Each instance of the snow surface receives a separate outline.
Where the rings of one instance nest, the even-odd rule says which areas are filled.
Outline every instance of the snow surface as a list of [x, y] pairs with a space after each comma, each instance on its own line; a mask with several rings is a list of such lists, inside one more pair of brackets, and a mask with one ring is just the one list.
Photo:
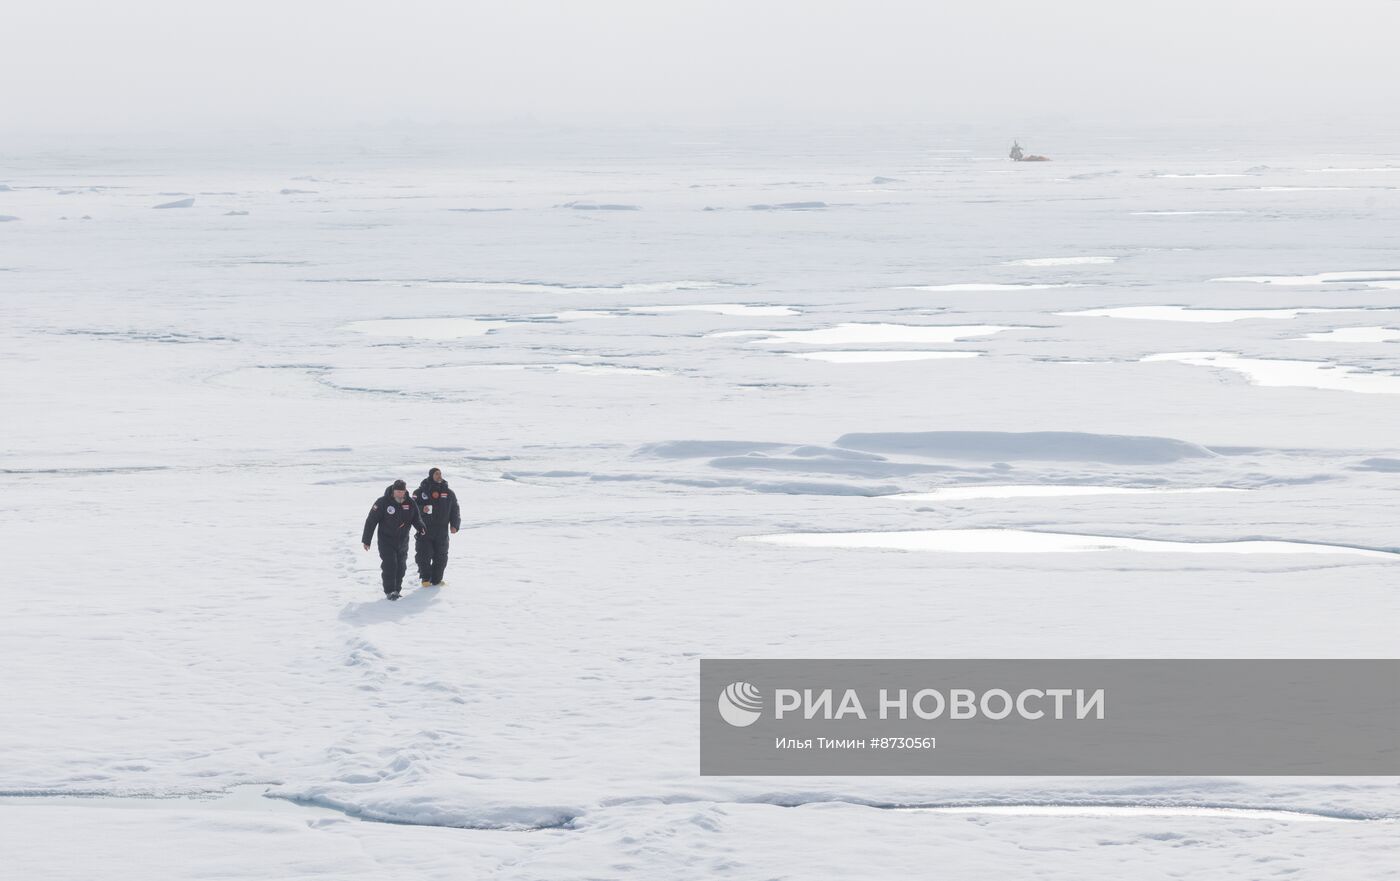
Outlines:
[[1400, 328], [1392, 328], [1380, 326], [1340, 328], [1334, 330], [1312, 333], [1306, 335], [1299, 339], [1344, 343], [1383, 343], [1400, 341]]
[[1400, 270], [1384, 270], [1380, 271], [1334, 271], [1311, 274], [1275, 276], [1271, 275], [1255, 276], [1225, 277], [1213, 279], [1218, 282], [1247, 282], [1291, 286], [1354, 284], [1373, 287], [1392, 288], [1400, 288]]
[[[1306, 169], [1394, 165], [1394, 144], [1144, 137], [1130, 142], [1070, 133], [1054, 140], [1054, 168], [1001, 164], [1002, 147], [943, 133], [704, 132], [476, 133], [469, 144], [354, 135], [332, 144], [7, 153], [0, 256], [6, 442], [0, 456], [9, 597], [0, 625], [6, 723], [0, 727], [0, 860], [14, 878], [690, 878], [1385, 879], [1400, 867], [1396, 778], [698, 777], [695, 688], [700, 657], [1393, 657], [1399, 609], [1395, 540], [1396, 398], [1357, 387], [1396, 382], [1396, 347], [1351, 339], [1295, 340], [1356, 325], [1356, 313], [1302, 312], [1285, 322], [1094, 321], [1055, 313], [1172, 304], [1214, 310], [1394, 309], [1397, 190], [1246, 192], [1209, 180], [1148, 178], [1269, 164], [1252, 182], [1295, 187]], [[364, 513], [392, 478], [416, 483], [436, 465], [463, 499], [445, 586], [381, 600], [377, 556], [358, 545]], [[840, 532], [879, 536], [937, 533], [1127, 546], [1130, 550], [955, 553], [773, 545], [746, 537]], [[969, 338], [981, 356], [843, 366], [785, 355], [856, 349], [905, 352]], [[904, 494], [1052, 486], [1243, 490], [911, 500]], [[207, 793], [256, 784], [275, 794], [221, 810], [181, 798], [136, 808], [119, 797]], [[781, 320], [682, 308], [709, 301], [791, 309]], [[1109, 264], [1006, 266], [1022, 255], [1121, 255]], [[1266, 386], [1247, 362], [1284, 363], [1306, 383]], [[901, 291], [963, 279], [1024, 289]], [[188, 209], [152, 211], [168, 191], [195, 194]], [[897, 193], [867, 191], [874, 172], [901, 180]], [[1270, 543], [1270, 553], [1219, 552], [1233, 543]], [[607, 312], [608, 321], [541, 319], [581, 312]], [[280, 196], [311, 175], [315, 197]], [[817, 201], [821, 210], [746, 210]], [[643, 210], [560, 209], [581, 202]]]
[[778, 306], [747, 304], [734, 304], [693, 304], [650, 306], [629, 306], [627, 311], [660, 314], [674, 312], [687, 312], [691, 311], [708, 312], [730, 316], [787, 316], [800, 314], [799, 310], [784, 306]]
[[1400, 394], [1400, 373], [1377, 373], [1331, 361], [1269, 359], [1249, 358], [1225, 352], [1183, 352], [1154, 354], [1141, 359], [1146, 362], [1168, 361], [1200, 366], [1221, 368], [1243, 374], [1250, 382], [1267, 387], [1298, 387], [1371, 394]]
[[896, 289], [937, 292], [942, 291], [957, 292], [1006, 291], [1039, 290], [1064, 287], [1076, 287], [1081, 285], [1073, 283], [1059, 283], [1055, 284], [1041, 283], [1006, 283], [984, 282], [970, 282], [966, 283], [939, 284], [935, 285], [912, 285], [900, 286]]
[[1345, 310], [1311, 308], [1293, 309], [1209, 309], [1174, 306], [1137, 306], [1097, 309], [1058, 313], [1063, 316], [1110, 317], [1129, 319], [1215, 323], [1255, 319], [1267, 319], [1286, 320], [1295, 318], [1301, 315], [1341, 311]]
[[1400, 551], [1388, 551], [1298, 542], [1248, 540], [1244, 541], [1184, 542], [1116, 536], [1087, 535], [1003, 529], [942, 529], [906, 531], [797, 533], [757, 536], [750, 540], [779, 545], [822, 548], [864, 548], [951, 553], [1078, 553], [1123, 550], [1137, 552], [1247, 554], [1322, 554], [1363, 556], [1400, 564]]
[[1208, 215], [1236, 215], [1249, 214], [1247, 210], [1150, 210], [1130, 211], [1130, 215], [1141, 216], [1185, 216]]
[[1093, 265], [1102, 265], [1114, 263], [1119, 259], [1113, 256], [1072, 256], [1033, 258], [1005, 261], [1005, 265], [1033, 266], [1037, 267], [1050, 266]]
[[928, 326], [879, 323], [844, 323], [833, 327], [804, 330], [745, 330], [714, 333], [713, 337], [758, 337], [810, 345], [903, 343], [944, 343], [991, 335], [1016, 328], [1003, 326], [985, 325], [950, 326]]
[[975, 485], [960, 487], [944, 487], [925, 492], [901, 493], [890, 497], [917, 501], [1019, 498], [1103, 495], [1225, 492], [1241, 490], [1222, 487], [1194, 487], [1182, 488], [1064, 485]]
[[864, 350], [833, 350], [829, 351], [787, 353], [792, 357], [836, 363], [883, 363], [907, 361], [953, 359], [978, 357], [982, 353], [967, 351]]
[[1307, 169], [1307, 173], [1355, 173], [1400, 172], [1400, 166], [1383, 166], [1379, 167], [1330, 167], [1318, 169]]
[[355, 321], [344, 325], [343, 329], [373, 335], [403, 337], [430, 340], [446, 340], [485, 335], [497, 329], [489, 322], [471, 318], [419, 318], [415, 319], [388, 319]]
[[1340, 191], [1352, 191], [1362, 189], [1358, 187], [1336, 186], [1293, 186], [1278, 185], [1274, 186], [1239, 188], [1246, 191], [1263, 192], [1317, 192]]

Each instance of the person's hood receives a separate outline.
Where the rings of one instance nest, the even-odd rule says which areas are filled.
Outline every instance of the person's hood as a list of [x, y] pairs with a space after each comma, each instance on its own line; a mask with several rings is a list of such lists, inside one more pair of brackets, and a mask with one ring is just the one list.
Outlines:
[[[382, 498], [391, 504], [403, 504], [394, 499], [394, 488], [391, 483], [385, 490]], [[413, 495], [405, 489], [405, 500], [410, 499]]]
[[423, 479], [419, 486], [419, 491], [433, 491], [442, 492], [448, 490], [448, 483], [445, 479], [441, 481], [435, 482], [430, 477]]

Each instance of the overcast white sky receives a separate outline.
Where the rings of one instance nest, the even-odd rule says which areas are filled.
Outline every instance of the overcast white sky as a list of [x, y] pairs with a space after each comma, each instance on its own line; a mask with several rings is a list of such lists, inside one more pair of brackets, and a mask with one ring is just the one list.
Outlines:
[[95, 130], [217, 123], [241, 126], [334, 125], [404, 120], [433, 124], [532, 118], [543, 122], [600, 119], [644, 122], [863, 121], [997, 121], [1063, 115], [1104, 123], [1167, 117], [1302, 119], [1392, 117], [1400, 103], [1400, 0], [861, 0], [574, 0], [385, 0], [15, 0], [7, 4], [0, 64], [0, 106], [12, 130]]

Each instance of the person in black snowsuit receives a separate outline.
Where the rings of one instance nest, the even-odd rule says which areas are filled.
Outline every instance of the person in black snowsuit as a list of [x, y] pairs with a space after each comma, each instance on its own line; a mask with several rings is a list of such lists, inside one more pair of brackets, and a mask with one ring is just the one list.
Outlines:
[[428, 478], [423, 480], [415, 495], [415, 501], [422, 512], [427, 531], [417, 537], [415, 558], [423, 587], [441, 585], [448, 557], [449, 533], [454, 534], [460, 529], [460, 511], [457, 498], [443, 478], [441, 469], [432, 468]]
[[367, 551], [376, 529], [378, 533], [377, 541], [381, 562], [383, 589], [388, 599], [397, 600], [401, 594], [403, 577], [406, 573], [409, 535], [412, 530], [422, 536], [426, 528], [418, 507], [408, 492], [404, 480], [397, 480], [385, 490], [384, 495], [374, 503], [365, 522], [362, 537], [363, 548]]

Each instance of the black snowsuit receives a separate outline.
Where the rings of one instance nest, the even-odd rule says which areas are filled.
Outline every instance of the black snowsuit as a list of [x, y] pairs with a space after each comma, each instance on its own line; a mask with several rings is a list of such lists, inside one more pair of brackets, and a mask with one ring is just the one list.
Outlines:
[[407, 493], [404, 503], [394, 501], [392, 485], [386, 489], [383, 496], [374, 503], [365, 522], [361, 542], [367, 546], [378, 529], [377, 545], [381, 559], [383, 588], [386, 595], [400, 591], [407, 566], [409, 533], [426, 529], [421, 514], [411, 495]]
[[430, 478], [425, 478], [413, 497], [421, 511], [426, 525], [426, 535], [417, 536], [415, 557], [421, 580], [437, 585], [442, 581], [448, 557], [449, 529], [460, 529], [460, 511], [456, 495], [448, 486], [447, 481], [435, 482]]

